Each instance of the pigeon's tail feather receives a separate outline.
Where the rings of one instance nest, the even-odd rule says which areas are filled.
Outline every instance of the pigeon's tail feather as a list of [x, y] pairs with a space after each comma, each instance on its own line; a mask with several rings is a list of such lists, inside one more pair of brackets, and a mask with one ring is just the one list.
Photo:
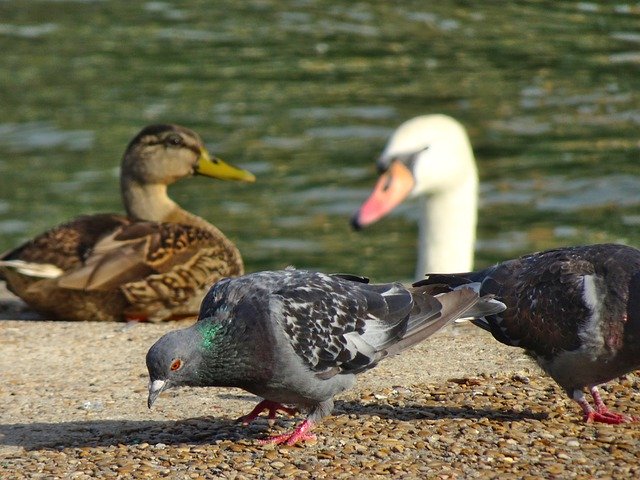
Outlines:
[[473, 273], [460, 273], [458, 274], [427, 274], [425, 278], [412, 284], [413, 287], [425, 287], [429, 286], [436, 289], [437, 287], [444, 288], [448, 287], [453, 288], [471, 283], [474, 281], [470, 277]]
[[466, 314], [479, 300], [478, 294], [470, 288], [461, 288], [453, 291], [445, 285], [429, 285], [425, 287], [410, 288], [414, 301], [414, 307], [410, 315], [406, 332], [401, 340], [387, 349], [387, 355], [394, 355], [428, 338], [450, 322]]
[[414, 283], [413, 284], [414, 287], [425, 286], [448, 286], [455, 290], [456, 287], [465, 286], [478, 282], [482, 282], [492, 270], [492, 267], [484, 270], [475, 272], [456, 273], [446, 274], [427, 274], [425, 278]]
[[[478, 319], [478, 326], [482, 327], [482, 323], [489, 325], [483, 317], [498, 314], [506, 309], [506, 305], [500, 301], [495, 299], [494, 295], [488, 294], [480, 297], [475, 305], [474, 305], [466, 312], [464, 316], [470, 318]], [[462, 288], [470, 288], [479, 293], [480, 283], [472, 283], [461, 287], [457, 287], [456, 290]]]
[[492, 332], [489, 322], [484, 318], [475, 318], [470, 320], [472, 324], [489, 332]]
[[493, 295], [485, 295], [479, 299], [479, 302], [466, 313], [464, 318], [457, 319], [457, 322], [464, 322], [469, 321], [476, 326], [489, 332], [493, 333], [491, 323], [487, 320], [487, 316], [495, 315], [505, 310], [507, 305], [495, 299]]
[[[449, 288], [453, 290], [457, 290], [463, 288], [470, 288], [480, 294], [482, 283], [493, 269], [490, 268], [483, 271], [452, 274], [428, 274], [426, 278], [413, 284], [414, 287], [418, 287], [445, 290]], [[497, 314], [505, 310], [506, 306], [501, 302], [495, 299], [493, 295], [483, 295], [479, 300], [459, 321], [463, 322], [470, 320], [474, 325], [491, 332], [491, 327], [489, 322], [484, 317]]]

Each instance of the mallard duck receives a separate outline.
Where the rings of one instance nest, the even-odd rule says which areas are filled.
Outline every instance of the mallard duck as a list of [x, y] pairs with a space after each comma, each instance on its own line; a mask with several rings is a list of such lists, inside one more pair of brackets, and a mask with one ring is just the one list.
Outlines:
[[182, 178], [197, 174], [225, 180], [255, 181], [254, 175], [209, 155], [201, 139], [195, 132], [177, 125], [152, 125], [144, 128], [129, 144], [122, 159], [120, 180], [122, 197], [127, 215], [101, 214], [81, 216], [49, 230], [0, 256], [0, 278], [5, 280], [8, 288], [39, 313], [63, 320], [95, 320], [99, 321], [134, 320], [160, 321], [197, 314], [200, 302], [211, 284], [221, 278], [243, 274], [243, 262], [238, 249], [222, 232], [202, 218], [184, 210], [167, 195], [167, 186]]
[[393, 134], [378, 161], [378, 168], [382, 173], [373, 192], [352, 219], [352, 226], [359, 229], [380, 219], [409, 197], [420, 198], [422, 212], [419, 219], [418, 257], [415, 277], [421, 280], [426, 272], [448, 273], [472, 270], [477, 216], [478, 176], [474, 156], [468, 136], [463, 126], [456, 120], [448, 116], [437, 114], [416, 117], [403, 123]]

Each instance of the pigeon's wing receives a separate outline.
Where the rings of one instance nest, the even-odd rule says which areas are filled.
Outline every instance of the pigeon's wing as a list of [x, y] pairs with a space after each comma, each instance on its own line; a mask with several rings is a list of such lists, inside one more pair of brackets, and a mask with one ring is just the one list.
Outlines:
[[331, 277], [336, 277], [355, 282], [358, 282], [367, 284], [370, 282], [369, 278], [362, 276], [351, 274], [333, 273], [335, 274], [330, 274]]
[[286, 338], [302, 361], [321, 378], [327, 378], [338, 373], [357, 373], [372, 367], [385, 355], [384, 348], [401, 338], [406, 328], [406, 321], [413, 305], [411, 294], [401, 284], [371, 285], [364, 283], [359, 279], [349, 280], [344, 278], [320, 274], [310, 274], [301, 281], [284, 285], [273, 292], [270, 298], [270, 309], [274, 323], [279, 325]]
[[606, 290], [604, 277], [597, 272], [594, 264], [583, 251], [574, 249], [559, 249], [537, 254], [528, 255], [496, 266], [487, 270], [481, 286], [481, 294], [493, 294], [508, 306], [504, 312], [486, 318], [492, 333], [500, 342], [532, 350], [543, 356], [550, 356], [562, 351], [574, 350], [580, 347], [581, 341], [579, 332], [593, 313], [593, 305]]

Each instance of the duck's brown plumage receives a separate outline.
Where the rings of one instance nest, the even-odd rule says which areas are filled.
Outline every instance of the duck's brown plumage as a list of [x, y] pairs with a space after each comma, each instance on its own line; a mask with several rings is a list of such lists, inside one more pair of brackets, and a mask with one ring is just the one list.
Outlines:
[[[127, 215], [103, 214], [81, 216], [49, 230], [0, 257], [0, 277], [6, 281], [8, 288], [35, 309], [46, 315], [65, 320], [93, 320], [108, 321], [134, 318], [156, 321], [196, 314], [203, 295], [212, 282], [224, 277], [241, 275], [244, 269], [239, 251], [218, 229], [203, 219], [183, 210], [167, 196], [166, 187], [180, 178], [196, 173], [223, 179], [253, 181], [253, 175], [209, 156], [199, 136], [191, 130], [175, 125], [153, 125], [145, 128], [131, 141], [124, 154], [121, 173], [121, 189]], [[33, 271], [43, 265], [55, 266], [43, 276]]]

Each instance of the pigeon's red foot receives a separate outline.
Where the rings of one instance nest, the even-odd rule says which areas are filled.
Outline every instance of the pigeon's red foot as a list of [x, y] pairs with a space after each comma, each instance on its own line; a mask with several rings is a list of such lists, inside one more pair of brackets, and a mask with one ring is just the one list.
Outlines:
[[263, 400], [248, 414], [243, 416], [238, 419], [243, 425], [247, 425], [257, 418], [264, 410], [268, 412], [267, 418], [271, 420], [275, 419], [277, 412], [280, 411], [293, 416], [299, 412], [296, 408], [287, 407], [279, 403], [267, 400]]
[[633, 417], [630, 417], [610, 411], [605, 409], [604, 411], [600, 411], [592, 410], [584, 415], [584, 419], [586, 423], [597, 422], [605, 423], [610, 424], [618, 424], [631, 422], [636, 421]]
[[595, 386], [590, 388], [590, 392], [594, 400], [596, 408], [593, 408], [586, 399], [580, 390], [575, 390], [573, 393], [573, 399], [582, 407], [584, 414], [584, 420], [586, 423], [597, 422], [612, 424], [618, 424], [638, 421], [638, 418], [628, 416], [616, 413], [609, 410], [602, 399], [597, 387]]
[[307, 419], [300, 424], [293, 432], [286, 433], [281, 435], [275, 436], [259, 441], [259, 443], [263, 445], [272, 443], [275, 444], [285, 444], [289, 446], [296, 444], [297, 442], [315, 440], [316, 436], [307, 432], [313, 427], [313, 422]]

